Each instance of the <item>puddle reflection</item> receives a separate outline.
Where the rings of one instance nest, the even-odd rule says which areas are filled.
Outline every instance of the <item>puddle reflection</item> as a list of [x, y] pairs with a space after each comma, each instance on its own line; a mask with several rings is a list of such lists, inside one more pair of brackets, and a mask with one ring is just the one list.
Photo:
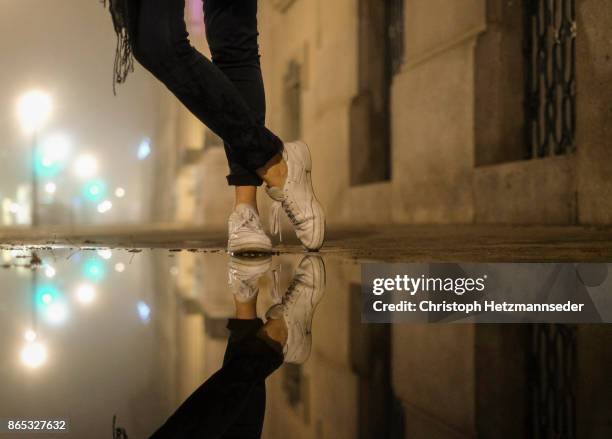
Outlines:
[[[359, 266], [355, 261], [299, 254], [247, 259], [200, 251], [128, 250], [51, 248], [3, 250], [0, 278], [4, 293], [0, 308], [4, 354], [0, 371], [0, 386], [8, 397], [0, 400], [0, 414], [16, 418], [69, 419], [71, 431], [61, 437], [108, 438], [113, 415], [117, 415], [116, 435], [120, 438], [124, 427], [130, 438], [159, 437], [200, 437], [205, 430], [209, 438], [216, 432], [232, 432], [233, 437], [257, 437], [265, 424], [264, 437], [283, 437], [298, 424], [307, 438], [324, 429], [333, 435], [336, 416], [351, 416], [355, 421], [343, 427], [343, 436], [356, 437], [358, 424], [355, 397], [358, 389], [351, 363], [351, 325], [359, 324]], [[328, 398], [334, 394], [333, 408]]]

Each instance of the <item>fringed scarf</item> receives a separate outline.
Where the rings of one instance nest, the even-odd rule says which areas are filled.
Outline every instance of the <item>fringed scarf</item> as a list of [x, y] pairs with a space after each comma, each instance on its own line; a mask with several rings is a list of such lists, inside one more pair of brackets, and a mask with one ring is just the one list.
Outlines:
[[117, 42], [113, 74], [113, 92], [116, 96], [116, 88], [117, 84], [122, 84], [126, 82], [128, 74], [134, 70], [134, 61], [128, 29], [129, 20], [128, 11], [128, 0], [99, 0], [106, 7], [108, 2], [109, 8], [112, 18], [115, 31], [117, 35]]

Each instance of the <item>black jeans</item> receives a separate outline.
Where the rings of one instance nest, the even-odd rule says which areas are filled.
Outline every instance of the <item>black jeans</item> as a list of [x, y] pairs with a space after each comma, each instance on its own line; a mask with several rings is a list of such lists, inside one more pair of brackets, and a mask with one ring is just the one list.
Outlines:
[[266, 402], [265, 379], [282, 365], [283, 359], [282, 355], [256, 336], [257, 331], [264, 325], [260, 319], [248, 320], [239, 320], [231, 319], [228, 324], [230, 335], [222, 368], [193, 393], [150, 439], [216, 438], [225, 439], [255, 439], [260, 438], [263, 426]]
[[190, 44], [184, 18], [185, 0], [128, 0], [130, 41], [135, 58], [156, 77], [197, 117], [224, 141], [230, 169], [228, 181], [231, 185], [261, 185], [262, 181], [254, 172], [282, 150], [282, 141], [264, 126], [265, 112], [265, 96], [260, 66], [257, 24], [257, 0], [206, 0], [204, 4], [206, 31], [214, 63], [207, 59]]

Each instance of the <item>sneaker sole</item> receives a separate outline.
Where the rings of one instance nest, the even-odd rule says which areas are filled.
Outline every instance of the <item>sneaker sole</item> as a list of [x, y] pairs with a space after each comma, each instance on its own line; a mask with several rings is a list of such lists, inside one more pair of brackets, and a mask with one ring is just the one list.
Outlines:
[[256, 253], [267, 254], [272, 253], [272, 246], [268, 244], [256, 241], [257, 242], [246, 240], [242, 241], [233, 241], [231, 246], [228, 244], [228, 253], [232, 254], [251, 253]]
[[[255, 275], [262, 275], [269, 271], [271, 268], [272, 257], [269, 255], [266, 256], [245, 258], [232, 257], [228, 266], [229, 269], [239, 271], [246, 274]], [[254, 272], [250, 273], [252, 269]]]

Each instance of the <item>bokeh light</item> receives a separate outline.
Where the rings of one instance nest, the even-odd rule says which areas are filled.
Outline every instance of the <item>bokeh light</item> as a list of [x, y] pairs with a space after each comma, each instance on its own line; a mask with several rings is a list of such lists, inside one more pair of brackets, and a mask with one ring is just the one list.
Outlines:
[[143, 323], [147, 323], [150, 320], [151, 310], [148, 304], [147, 304], [143, 301], [139, 301], [137, 304], [137, 311], [140, 319]]
[[77, 301], [84, 305], [88, 305], [94, 302], [96, 295], [96, 291], [94, 287], [90, 284], [82, 284], [77, 287], [75, 294]]
[[97, 206], [97, 211], [102, 214], [109, 212], [113, 207], [113, 203], [108, 200], [105, 200]]
[[86, 183], [83, 189], [83, 195], [85, 199], [91, 202], [99, 202], [105, 198], [107, 191], [107, 186], [105, 182], [99, 179], [95, 179], [90, 181]]
[[42, 343], [33, 341], [27, 343], [22, 350], [20, 355], [22, 363], [27, 367], [33, 369], [39, 368], [41, 366], [46, 362], [47, 358], [47, 352], [46, 348]]
[[151, 140], [148, 138], [144, 138], [139, 145], [137, 153], [137, 156], [139, 160], [145, 160], [151, 153]]
[[48, 278], [54, 278], [56, 275], [56, 270], [52, 265], [51, 267], [50, 265], [45, 267], [45, 276]]
[[108, 249], [101, 249], [97, 251], [97, 254], [102, 258], [106, 260], [110, 260], [111, 259], [113, 255], [112, 250]]
[[57, 187], [55, 183], [51, 182], [47, 183], [46, 182], [44, 189], [46, 193], [52, 195], [56, 193], [57, 189]]
[[84, 179], [92, 178], [97, 174], [98, 170], [98, 161], [93, 155], [89, 154], [83, 154], [76, 159], [74, 166], [74, 170], [77, 177]]
[[117, 187], [115, 191], [115, 195], [117, 198], [121, 198], [125, 197], [126, 193], [125, 189], [121, 187]]
[[19, 121], [24, 131], [29, 134], [33, 133], [41, 128], [48, 120], [52, 111], [52, 99], [48, 94], [40, 90], [30, 90], [20, 97], [17, 104], [17, 113]]
[[92, 258], [85, 261], [82, 268], [82, 272], [84, 276], [92, 281], [97, 282], [101, 280], [105, 277], [106, 273], [106, 266], [101, 260]]

